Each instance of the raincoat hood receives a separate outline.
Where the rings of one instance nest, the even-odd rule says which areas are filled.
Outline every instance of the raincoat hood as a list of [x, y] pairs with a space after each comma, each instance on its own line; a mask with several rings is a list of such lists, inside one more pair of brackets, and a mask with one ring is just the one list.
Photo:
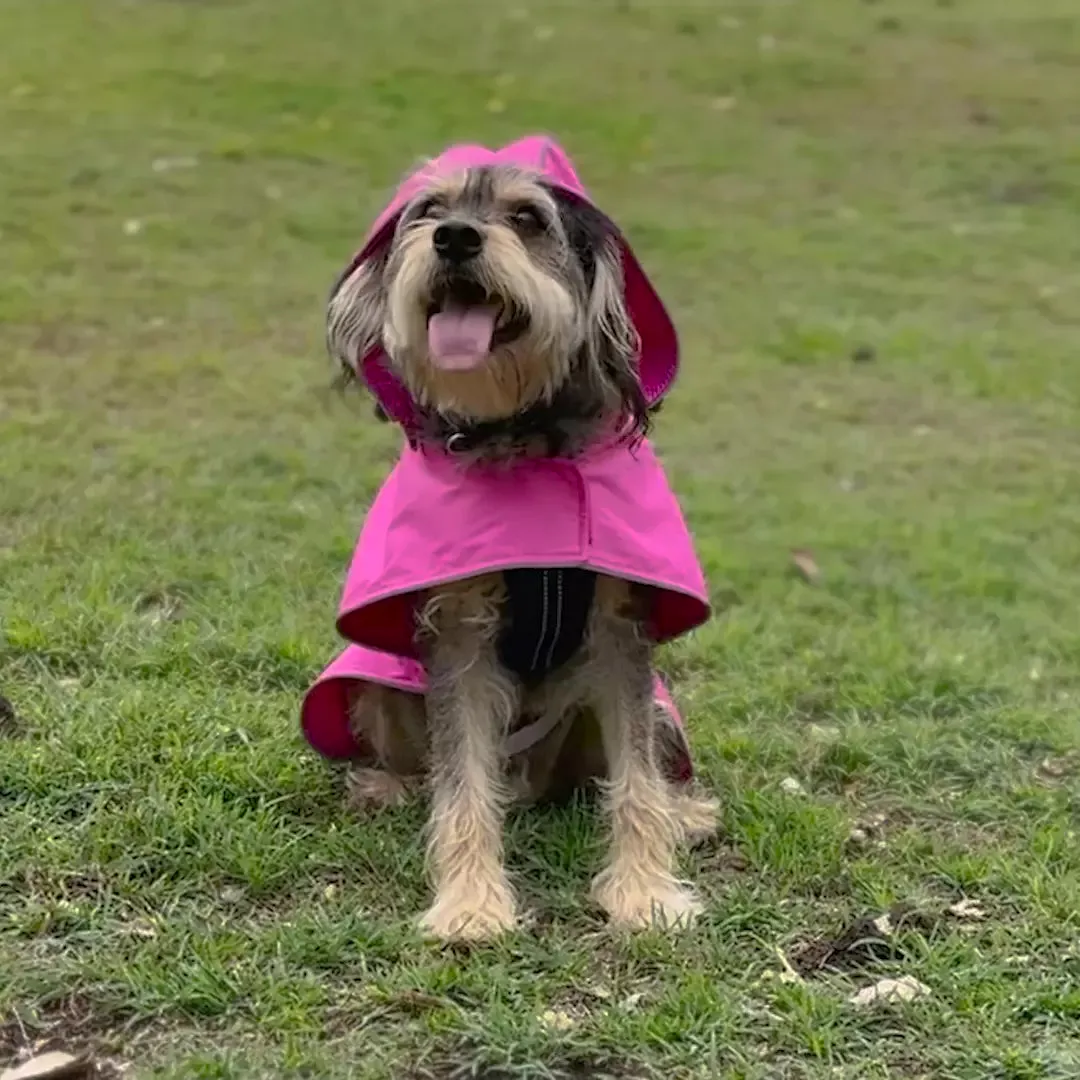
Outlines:
[[[496, 150], [473, 144], [454, 145], [405, 178], [376, 220], [363, 243], [338, 280], [339, 286], [360, 263], [370, 258], [391, 242], [399, 217], [409, 202], [435, 179], [476, 167], [506, 165], [534, 172], [572, 198], [594, 206], [565, 151], [550, 137], [532, 134]], [[674, 380], [678, 365], [678, 342], [674, 326], [664, 306], [625, 238], [616, 228], [623, 259], [624, 287], [627, 309], [639, 339], [638, 376], [647, 401], [652, 404], [662, 398]], [[409, 430], [416, 425], [416, 409], [407, 390], [393, 372], [381, 344], [356, 360], [359, 373], [388, 416]]]

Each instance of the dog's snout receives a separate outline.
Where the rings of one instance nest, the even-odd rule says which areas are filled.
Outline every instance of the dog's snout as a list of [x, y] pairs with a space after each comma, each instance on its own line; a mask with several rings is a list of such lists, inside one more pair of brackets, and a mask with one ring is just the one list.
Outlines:
[[453, 264], [464, 263], [478, 256], [483, 247], [483, 238], [478, 229], [466, 223], [460, 222], [447, 222], [438, 226], [433, 233], [433, 245], [439, 257]]

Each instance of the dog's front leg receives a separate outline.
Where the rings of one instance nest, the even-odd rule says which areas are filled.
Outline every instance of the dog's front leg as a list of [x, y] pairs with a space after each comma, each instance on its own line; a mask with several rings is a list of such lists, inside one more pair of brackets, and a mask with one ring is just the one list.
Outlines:
[[657, 758], [657, 720], [653, 702], [651, 649], [627, 584], [610, 578], [600, 578], [589, 637], [589, 664], [592, 671], [591, 685], [608, 765], [607, 796], [612, 828], [610, 860], [593, 882], [592, 894], [614, 924], [633, 928], [687, 925], [702, 908], [694, 895], [674, 877], [675, 850], [685, 834]]
[[513, 927], [516, 918], [514, 896], [503, 864], [503, 827], [507, 797], [503, 784], [502, 744], [506, 732], [518, 709], [519, 692], [514, 681], [498, 662], [496, 648], [503, 585], [499, 576], [468, 581], [445, 589], [430, 601], [421, 617], [421, 632], [427, 655], [429, 679], [428, 712], [432, 806], [427, 860], [436, 895], [432, 906], [420, 921], [424, 931], [443, 940], [485, 940]]

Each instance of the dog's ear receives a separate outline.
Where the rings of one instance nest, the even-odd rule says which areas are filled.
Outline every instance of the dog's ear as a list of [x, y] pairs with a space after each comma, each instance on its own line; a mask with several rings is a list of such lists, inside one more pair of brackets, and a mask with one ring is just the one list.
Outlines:
[[381, 252], [361, 262], [343, 276], [332, 291], [327, 307], [326, 342], [329, 354], [339, 368], [341, 383], [348, 383], [355, 379], [360, 361], [381, 339], [385, 320], [386, 292], [384, 276], [388, 253]]
[[587, 319], [585, 357], [588, 367], [600, 377], [618, 399], [627, 420], [628, 432], [643, 436], [648, 429], [650, 412], [639, 381], [636, 362], [639, 349], [639, 338], [626, 307], [620, 236], [612, 221], [591, 205], [552, 188], [570, 247], [581, 267], [586, 288]]

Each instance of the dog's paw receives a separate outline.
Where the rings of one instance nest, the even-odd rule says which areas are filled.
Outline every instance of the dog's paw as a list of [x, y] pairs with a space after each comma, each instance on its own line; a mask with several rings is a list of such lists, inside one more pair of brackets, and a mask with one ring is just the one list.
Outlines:
[[479, 889], [475, 882], [466, 882], [440, 894], [433, 905], [420, 919], [420, 928], [425, 936], [442, 941], [477, 942], [489, 941], [515, 928], [517, 919], [513, 894], [508, 884], [504, 882]]
[[352, 768], [347, 775], [345, 800], [348, 810], [355, 813], [365, 813], [384, 808], [400, 806], [406, 801], [413, 789], [407, 780], [385, 770], [372, 768]]
[[593, 899], [607, 913], [611, 926], [620, 929], [639, 930], [653, 928], [675, 930], [688, 928], [703, 911], [703, 905], [693, 892], [668, 875], [644, 876], [624, 873], [610, 866], [594, 879], [591, 892]]

